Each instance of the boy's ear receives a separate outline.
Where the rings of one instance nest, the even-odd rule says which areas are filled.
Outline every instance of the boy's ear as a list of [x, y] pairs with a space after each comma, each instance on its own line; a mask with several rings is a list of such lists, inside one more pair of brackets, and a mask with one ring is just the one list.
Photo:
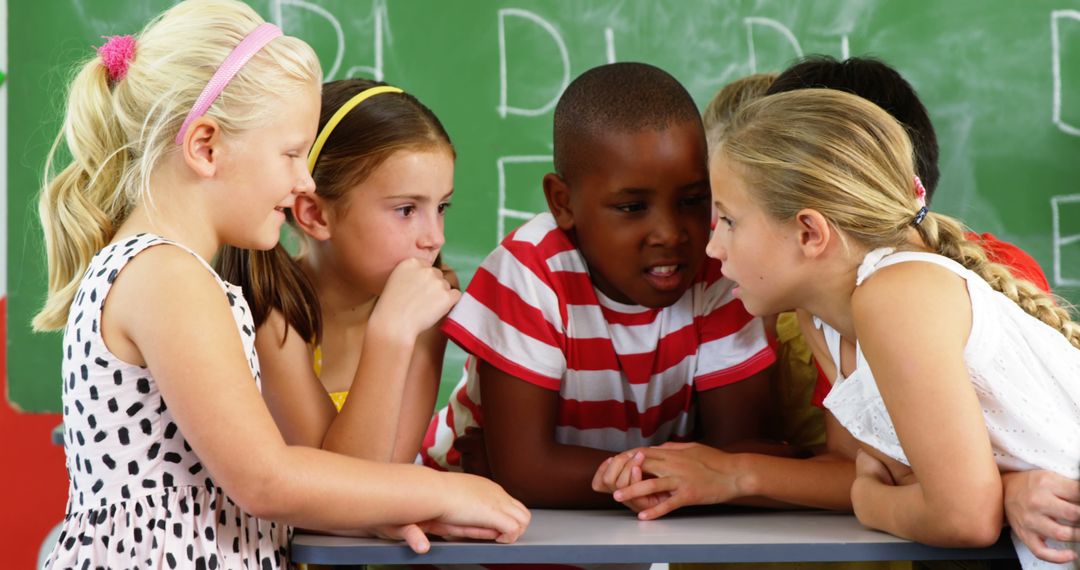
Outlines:
[[804, 255], [808, 258], [817, 258], [824, 254], [833, 237], [833, 229], [826, 218], [817, 210], [809, 209], [802, 209], [795, 216], [798, 234], [798, 244]]
[[574, 225], [572, 209], [570, 205], [570, 189], [564, 180], [557, 173], [547, 173], [543, 179], [543, 187], [546, 200], [550, 211], [554, 217], [557, 224], [564, 232], [572, 229]]
[[182, 150], [185, 163], [200, 177], [209, 178], [216, 173], [219, 163], [217, 154], [220, 149], [221, 137], [221, 127], [214, 119], [206, 117], [199, 117], [190, 124], [181, 142]]
[[326, 204], [319, 196], [304, 193], [296, 196], [292, 210], [292, 214], [297, 226], [306, 234], [316, 240], [321, 241], [328, 240], [331, 236], [329, 219]]

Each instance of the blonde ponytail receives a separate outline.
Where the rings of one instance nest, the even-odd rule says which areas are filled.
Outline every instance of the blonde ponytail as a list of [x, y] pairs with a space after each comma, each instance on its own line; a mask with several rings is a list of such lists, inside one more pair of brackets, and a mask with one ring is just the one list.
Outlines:
[[[113, 113], [107, 71], [95, 57], [84, 64], [70, 86], [67, 110], [61, 133], [56, 138], [46, 158], [43, 189], [39, 197], [39, 213], [48, 260], [48, 298], [43, 309], [33, 318], [32, 325], [35, 331], [57, 330], [64, 326], [69, 308], [84, 271], [93, 255], [111, 240], [116, 227], [126, 216], [127, 205], [121, 194], [120, 179], [128, 168], [129, 156], [124, 146], [122, 133]], [[71, 162], [58, 172], [53, 172], [63, 142], [71, 154]]]
[[[175, 138], [184, 119], [216, 69], [243, 38], [265, 21], [249, 6], [236, 0], [185, 0], [152, 20], [134, 40], [134, 55], [121, 75], [111, 78], [98, 56], [83, 63], [68, 89], [66, 113], [62, 129], [47, 156], [39, 207], [48, 261], [48, 297], [42, 310], [33, 318], [33, 329], [40, 331], [63, 328], [73, 298], [92, 256], [112, 240], [136, 204], [149, 198], [150, 180], [161, 160], [177, 150]], [[321, 82], [321, 71], [317, 57], [305, 42], [284, 35], [273, 40], [246, 62], [203, 116], [214, 119], [228, 135], [258, 127], [281, 110], [266, 102], [271, 95], [286, 99], [293, 93]], [[70, 154], [70, 162], [59, 167], [64, 146]]]

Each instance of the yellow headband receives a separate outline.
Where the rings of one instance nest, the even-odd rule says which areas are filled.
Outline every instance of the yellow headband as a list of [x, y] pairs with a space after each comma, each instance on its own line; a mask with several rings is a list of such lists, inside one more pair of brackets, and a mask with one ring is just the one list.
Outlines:
[[390, 86], [377, 86], [362, 91], [350, 99], [337, 110], [322, 129], [309, 153], [308, 160], [308, 166], [309, 172], [313, 172], [316, 163], [323, 147], [333, 130], [349, 111], [371, 96], [383, 93], [403, 93], [402, 89]]

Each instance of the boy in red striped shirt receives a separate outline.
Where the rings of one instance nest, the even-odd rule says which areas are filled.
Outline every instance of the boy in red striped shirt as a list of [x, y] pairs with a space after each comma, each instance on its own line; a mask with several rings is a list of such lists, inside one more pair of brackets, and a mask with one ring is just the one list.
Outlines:
[[[541, 214], [510, 234], [483, 262], [443, 330], [469, 353], [465, 376], [446, 407], [433, 419], [421, 452], [425, 463], [433, 467], [485, 472], [531, 507], [582, 508], [614, 505], [611, 495], [592, 491], [592, 480], [600, 464], [614, 452], [666, 442], [697, 439], [715, 446], [758, 437], [768, 392], [764, 371], [775, 359], [759, 319], [750, 316], [731, 293], [732, 283], [721, 276], [719, 263], [704, 256], [711, 219], [705, 136], [696, 105], [683, 87], [669, 74], [643, 63], [616, 63], [589, 70], [569, 85], [555, 109], [554, 172], [545, 176], [543, 184], [550, 212]], [[462, 456], [453, 441], [482, 425], [483, 438], [472, 437], [476, 451]]]

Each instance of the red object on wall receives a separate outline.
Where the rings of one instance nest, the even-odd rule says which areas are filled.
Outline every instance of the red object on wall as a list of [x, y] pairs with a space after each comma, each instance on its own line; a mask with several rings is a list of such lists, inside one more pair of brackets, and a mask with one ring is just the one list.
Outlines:
[[[35, 567], [39, 550], [48, 533], [63, 517], [68, 485], [62, 446], [51, 444], [51, 431], [62, 422], [61, 414], [31, 414], [23, 413], [12, 407], [7, 398], [6, 355], [7, 350], [6, 325], [6, 298], [0, 298], [0, 408], [0, 492], [2, 496], [3, 514], [0, 518], [0, 541], [3, 545], [3, 567], [17, 569], [30, 569]], [[60, 381], [56, 379], [42, 377], [41, 381]]]

